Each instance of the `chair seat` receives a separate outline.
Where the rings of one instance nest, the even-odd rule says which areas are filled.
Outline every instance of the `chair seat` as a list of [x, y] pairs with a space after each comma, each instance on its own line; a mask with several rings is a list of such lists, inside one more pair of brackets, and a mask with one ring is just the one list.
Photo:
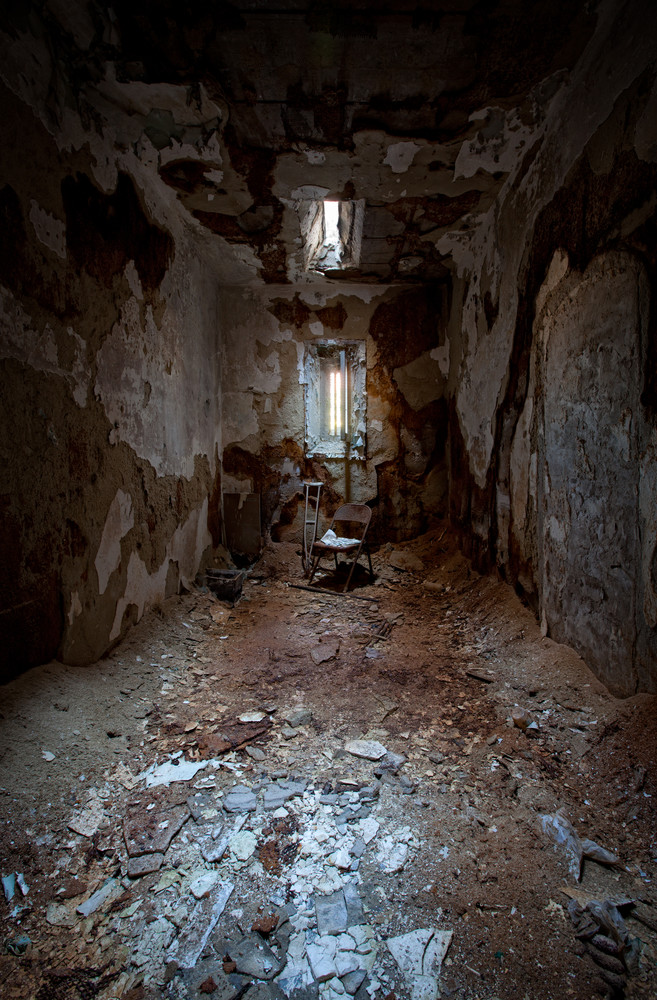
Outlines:
[[[333, 554], [337, 571], [338, 565], [338, 557], [339, 553], [354, 554], [353, 559], [344, 588], [346, 593], [362, 549], [364, 548], [369, 563], [370, 579], [374, 579], [371, 559], [366, 540], [366, 536], [371, 516], [371, 509], [365, 504], [352, 503], [343, 505], [335, 512], [330, 526], [324, 537], [326, 541], [321, 539], [314, 541], [311, 550], [313, 561], [309, 581], [311, 583], [318, 566], [320, 558], [325, 554]], [[362, 525], [360, 538], [338, 535], [333, 529], [336, 524], [357, 524]]]
[[335, 553], [351, 551], [360, 547], [362, 543], [358, 540], [350, 542], [347, 544], [341, 544], [341, 545], [325, 543], [319, 540], [313, 543], [313, 551], [335, 552]]

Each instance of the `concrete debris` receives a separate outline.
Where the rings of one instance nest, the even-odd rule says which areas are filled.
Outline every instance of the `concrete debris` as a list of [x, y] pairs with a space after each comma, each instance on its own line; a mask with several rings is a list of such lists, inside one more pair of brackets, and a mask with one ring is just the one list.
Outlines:
[[387, 750], [382, 744], [375, 740], [356, 740], [348, 742], [345, 746], [345, 750], [354, 756], [374, 761], [377, 761], [386, 756]]
[[189, 884], [189, 890], [196, 900], [200, 900], [206, 898], [210, 893], [219, 878], [219, 873], [215, 871], [202, 870], [200, 874]]
[[246, 754], [252, 759], [258, 762], [265, 760], [266, 754], [260, 749], [256, 747], [248, 746], [245, 749]]
[[127, 874], [129, 878], [137, 878], [158, 871], [162, 865], [164, 856], [160, 853], [155, 853], [151, 854], [145, 854], [138, 857], [129, 858], [127, 868]]
[[260, 722], [267, 717], [267, 713], [263, 711], [255, 711], [243, 713], [238, 717], [238, 721], [243, 724]]
[[52, 902], [48, 904], [46, 911], [46, 919], [49, 924], [53, 926], [66, 927], [74, 927], [78, 921], [74, 906], [68, 905], [61, 903]]
[[424, 564], [420, 558], [412, 553], [405, 550], [398, 549], [390, 553], [389, 560], [390, 565], [397, 569], [405, 572], [422, 573], [424, 570]]
[[379, 844], [379, 848], [377, 854], [377, 861], [382, 871], [387, 874], [395, 874], [403, 869], [408, 857], [408, 846], [404, 843], [399, 843], [391, 836], [386, 836]]

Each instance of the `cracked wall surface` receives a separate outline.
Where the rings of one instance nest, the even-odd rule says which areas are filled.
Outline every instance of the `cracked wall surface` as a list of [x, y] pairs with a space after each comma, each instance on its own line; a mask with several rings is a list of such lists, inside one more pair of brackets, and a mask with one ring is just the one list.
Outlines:
[[[634, 0], [436, 5], [347, 5], [324, 11], [301, 2], [224, 5], [211, 16], [198, 4], [77, 0], [0, 11], [0, 210], [6, 239], [0, 242], [0, 332], [3, 422], [2, 619], [10, 670], [56, 655], [78, 664], [100, 656], [144, 611], [222, 553], [222, 491], [260, 494], [263, 532], [275, 540], [299, 537], [303, 480], [322, 480], [326, 516], [346, 497], [372, 504], [374, 540], [410, 538], [437, 516], [449, 516], [477, 568], [496, 567], [523, 594], [549, 633], [574, 645], [613, 689], [624, 694], [657, 689], [657, 529], [654, 524], [657, 357], [654, 293], [657, 275], [657, 11]], [[342, 340], [365, 344], [367, 396], [364, 461], [304, 453], [304, 358], [308, 344]], [[358, 207], [359, 250], [314, 272], [310, 265], [325, 198]], [[609, 492], [609, 516], [600, 530], [599, 485]]]

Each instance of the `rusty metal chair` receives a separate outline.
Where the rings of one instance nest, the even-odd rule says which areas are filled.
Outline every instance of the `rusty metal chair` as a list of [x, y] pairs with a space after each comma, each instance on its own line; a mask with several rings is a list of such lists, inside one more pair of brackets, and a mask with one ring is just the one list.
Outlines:
[[[312, 546], [311, 553], [313, 561], [309, 579], [309, 585], [311, 583], [322, 556], [333, 554], [337, 572], [338, 566], [338, 553], [348, 554], [355, 553], [343, 591], [347, 591], [363, 547], [368, 557], [370, 577], [373, 581], [374, 576], [370, 554], [366, 540], [366, 536], [372, 513], [371, 508], [365, 504], [359, 503], [348, 503], [340, 506], [334, 514], [330, 526], [323, 539], [315, 541]], [[348, 524], [361, 526], [359, 537], [352, 537], [339, 534], [335, 527], [339, 529]], [[336, 541], [330, 538], [332, 533]]]

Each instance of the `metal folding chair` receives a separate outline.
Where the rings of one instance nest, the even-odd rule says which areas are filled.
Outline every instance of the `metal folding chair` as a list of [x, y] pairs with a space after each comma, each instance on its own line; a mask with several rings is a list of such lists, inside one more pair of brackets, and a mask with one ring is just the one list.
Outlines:
[[[318, 540], [313, 543], [311, 553], [313, 560], [309, 581], [311, 583], [322, 556], [333, 554], [337, 571], [338, 567], [338, 555], [342, 553], [346, 554], [355, 553], [343, 592], [347, 591], [359, 557], [364, 547], [368, 559], [370, 576], [373, 581], [374, 576], [369, 549], [366, 540], [366, 536], [372, 513], [371, 508], [365, 504], [357, 503], [348, 503], [340, 506], [334, 514], [329, 530], [335, 532], [337, 539], [335, 544]], [[360, 537], [353, 537], [349, 535], [340, 535], [339, 530], [347, 524], [360, 526]], [[340, 544], [339, 538], [346, 538], [349, 542]]]

